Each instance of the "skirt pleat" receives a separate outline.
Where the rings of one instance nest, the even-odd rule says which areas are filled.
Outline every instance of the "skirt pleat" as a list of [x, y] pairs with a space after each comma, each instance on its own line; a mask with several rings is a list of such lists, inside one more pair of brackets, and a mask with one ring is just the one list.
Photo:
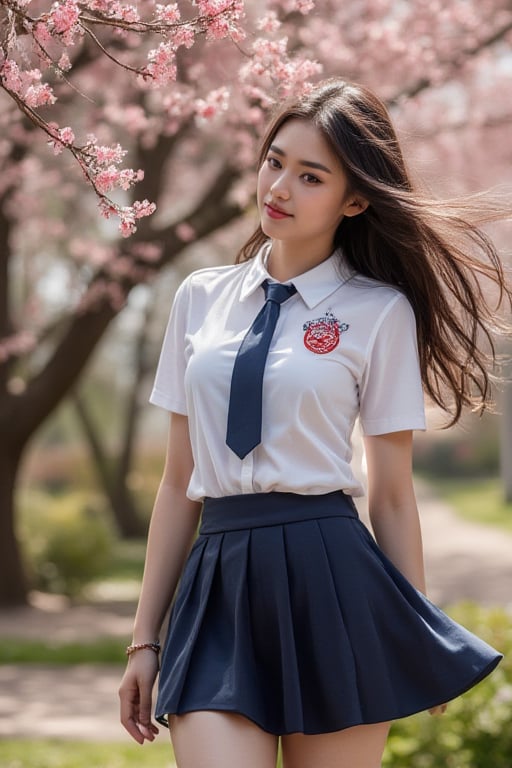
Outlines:
[[242, 713], [266, 730], [277, 735], [299, 732], [309, 734], [331, 732], [359, 724], [393, 720], [447, 702], [472, 687], [497, 665], [502, 655], [455, 622], [414, 588], [384, 555], [359, 519], [352, 500], [340, 492], [312, 497], [275, 493], [206, 500], [199, 535], [189, 555], [173, 605], [162, 660], [155, 716], [164, 724], [168, 715], [203, 709]]

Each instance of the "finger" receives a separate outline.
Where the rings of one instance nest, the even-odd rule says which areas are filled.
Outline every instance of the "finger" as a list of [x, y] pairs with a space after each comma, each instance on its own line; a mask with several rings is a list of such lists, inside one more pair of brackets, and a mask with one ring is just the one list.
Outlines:
[[119, 691], [120, 703], [120, 722], [134, 740], [139, 744], [143, 744], [145, 737], [144, 733], [140, 730], [138, 722], [138, 690], [131, 687], [127, 689], [122, 685]]
[[148, 740], [153, 740], [158, 729], [151, 721], [152, 697], [152, 691], [150, 685], [141, 685], [139, 692], [139, 697], [138, 720], [141, 731]]

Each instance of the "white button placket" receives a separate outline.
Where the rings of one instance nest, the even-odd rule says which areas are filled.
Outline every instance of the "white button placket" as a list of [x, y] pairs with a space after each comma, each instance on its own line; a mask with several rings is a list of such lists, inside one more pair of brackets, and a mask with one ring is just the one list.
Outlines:
[[241, 461], [241, 487], [242, 493], [253, 493], [253, 470], [254, 466], [253, 453], [252, 451]]

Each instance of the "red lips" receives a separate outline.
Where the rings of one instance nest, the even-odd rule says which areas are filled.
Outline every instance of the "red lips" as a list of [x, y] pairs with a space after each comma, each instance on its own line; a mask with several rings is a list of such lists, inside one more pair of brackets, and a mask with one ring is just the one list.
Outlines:
[[291, 214], [287, 213], [273, 204], [265, 203], [265, 208], [266, 212], [270, 218], [278, 219], [282, 219], [291, 216]]

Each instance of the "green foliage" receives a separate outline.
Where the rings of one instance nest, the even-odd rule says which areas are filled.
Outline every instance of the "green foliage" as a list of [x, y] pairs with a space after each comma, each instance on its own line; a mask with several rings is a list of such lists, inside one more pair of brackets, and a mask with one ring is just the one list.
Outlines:
[[118, 663], [125, 665], [126, 659], [125, 653], [126, 639], [121, 639], [106, 637], [92, 641], [81, 643], [76, 642], [56, 643], [49, 640], [29, 640], [18, 638], [0, 638], [0, 664], [48, 664], [57, 665], [103, 663], [113, 664]]
[[432, 484], [440, 496], [452, 505], [458, 514], [468, 520], [498, 526], [507, 530], [512, 530], [512, 504], [505, 501], [503, 486], [499, 479], [496, 477], [487, 479], [457, 479], [437, 481]]
[[78, 596], [89, 582], [103, 573], [112, 553], [113, 533], [107, 521], [106, 511], [93, 495], [77, 492], [60, 497], [49, 497], [44, 494], [33, 494], [32, 498], [37, 504], [37, 510], [26, 516], [23, 523], [23, 538], [26, 543], [35, 586], [39, 589], [61, 593], [73, 597]]
[[505, 654], [505, 658], [492, 674], [469, 692], [450, 703], [446, 713], [438, 717], [432, 717], [426, 713], [399, 721], [393, 725], [382, 768], [489, 768], [510, 768], [512, 752], [512, 618], [502, 609], [488, 610], [472, 604], [463, 604], [449, 611], [451, 616]]
[[116, 582], [135, 582], [139, 585], [142, 579], [146, 547], [146, 539], [134, 540], [133, 539], [127, 540], [117, 539], [114, 544], [112, 554], [108, 562], [103, 578]]
[[170, 742], [162, 733], [159, 742], [142, 746], [132, 743], [91, 743], [45, 739], [46, 740], [1, 740], [0, 745], [0, 765], [4, 768], [90, 768], [95, 765], [104, 768], [175, 768], [175, 763]]
[[414, 466], [416, 471], [432, 479], [441, 478], [465, 478], [484, 477], [498, 474], [500, 466], [500, 445], [497, 420], [483, 419], [466, 430], [460, 429], [451, 430], [450, 433], [436, 434], [431, 438], [420, 439], [416, 441], [414, 453]]

